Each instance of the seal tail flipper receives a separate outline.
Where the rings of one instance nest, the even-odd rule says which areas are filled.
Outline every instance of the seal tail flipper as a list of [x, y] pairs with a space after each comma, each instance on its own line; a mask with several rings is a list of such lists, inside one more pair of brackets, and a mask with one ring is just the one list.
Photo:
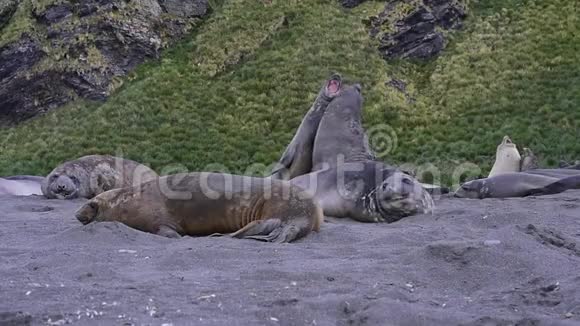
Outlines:
[[263, 235], [249, 236], [245, 237], [245, 238], [268, 242], [285, 243], [290, 242], [299, 238], [301, 233], [299, 228], [293, 225], [286, 225], [277, 228], [271, 232], [267, 235]]
[[172, 228], [168, 226], [162, 225], [162, 227], [161, 225], [156, 233], [158, 235], [170, 238], [181, 238], [181, 236], [177, 231]]
[[526, 195], [547, 195], [560, 193], [570, 189], [580, 189], [580, 176], [576, 175], [574, 176], [566, 177], [545, 186], [539, 189], [534, 189], [531, 193]]
[[270, 219], [253, 221], [248, 224], [239, 230], [229, 235], [234, 238], [248, 238], [252, 236], [267, 235], [271, 233], [277, 229], [282, 223], [281, 219], [274, 218]]

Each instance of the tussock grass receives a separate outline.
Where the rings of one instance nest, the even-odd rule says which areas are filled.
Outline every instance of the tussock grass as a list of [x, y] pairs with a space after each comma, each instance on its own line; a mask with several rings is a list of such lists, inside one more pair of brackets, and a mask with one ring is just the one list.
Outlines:
[[[60, 162], [93, 153], [119, 154], [150, 165], [159, 172], [209, 169], [208, 165], [216, 163], [229, 172], [244, 173], [250, 165], [257, 163], [266, 165], [276, 161], [292, 136], [322, 83], [333, 72], [338, 71], [351, 80], [363, 83], [365, 100], [364, 122], [368, 129], [379, 130], [387, 124], [396, 134], [396, 146], [386, 146], [392, 150], [378, 151], [382, 159], [395, 163], [432, 163], [444, 173], [444, 182], [461, 163], [472, 162], [480, 166], [483, 174], [489, 169], [496, 146], [507, 133], [518, 145], [530, 147], [542, 157], [545, 164], [554, 165], [558, 160], [579, 158], [580, 85], [580, 28], [578, 4], [566, 0], [472, 2], [465, 31], [455, 33], [444, 55], [429, 63], [385, 62], [377, 54], [375, 41], [370, 40], [362, 19], [379, 12], [383, 4], [372, 1], [352, 10], [345, 10], [333, 1], [234, 1], [225, 2], [206, 23], [181, 44], [166, 52], [161, 60], [145, 64], [127, 78], [122, 87], [105, 104], [77, 102], [11, 129], [0, 130], [0, 175], [23, 174], [45, 174]], [[399, 91], [386, 84], [392, 77], [407, 81], [407, 91], [415, 101], [410, 101]]]

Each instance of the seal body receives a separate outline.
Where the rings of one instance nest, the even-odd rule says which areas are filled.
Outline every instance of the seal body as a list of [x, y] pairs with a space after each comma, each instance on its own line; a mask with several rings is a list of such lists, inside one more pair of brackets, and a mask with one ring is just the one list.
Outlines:
[[295, 178], [291, 182], [311, 193], [321, 206], [325, 215], [339, 217], [349, 217], [362, 222], [393, 222], [409, 215], [432, 212], [434, 204], [429, 192], [423, 188], [421, 184], [408, 175], [396, 169], [377, 161], [361, 161], [341, 164]]
[[368, 138], [362, 125], [362, 111], [363, 99], [360, 85], [356, 84], [355, 85], [344, 87], [340, 94], [330, 103], [319, 125], [314, 144], [313, 163], [313, 167], [312, 171], [320, 170], [327, 166], [336, 166], [343, 162], [372, 160], [375, 158], [369, 147]]
[[76, 214], [77, 219], [85, 224], [94, 221], [118, 221], [140, 230], [170, 237], [185, 235], [203, 236], [218, 233], [230, 233], [234, 237], [279, 242], [289, 242], [304, 236], [313, 230], [318, 231], [323, 219], [322, 210], [311, 197], [300, 188], [285, 181], [268, 178], [258, 178], [218, 173], [200, 172], [202, 173], [179, 174], [163, 177], [137, 186], [113, 190], [100, 194], [85, 204]]
[[524, 197], [532, 195], [543, 195], [559, 193], [569, 189], [578, 189], [580, 186], [580, 175], [575, 175], [563, 177], [555, 177], [538, 174], [524, 173], [506, 173], [492, 177], [470, 181], [461, 185], [459, 189], [454, 193], [456, 197], [477, 199], [490, 198]]
[[285, 150], [271, 176], [273, 178], [287, 180], [310, 172], [312, 168], [312, 154], [316, 133], [321, 120], [330, 102], [340, 93], [342, 85], [341, 75], [335, 74], [327, 81], [320, 91], [314, 103], [303, 119], [297, 131], [292, 140]]
[[45, 179], [42, 184], [42, 192], [48, 199], [72, 199], [80, 197], [89, 199], [99, 194], [112, 189], [126, 187], [142, 183], [159, 177], [155, 172], [146, 166], [134, 161], [117, 157], [106, 155], [88, 155], [75, 160], [66, 162], [55, 168]]
[[523, 154], [521, 158], [521, 162], [520, 171], [525, 171], [539, 168], [538, 160], [535, 154], [529, 148], [525, 147], [523, 149]]
[[571, 176], [580, 175], [580, 170], [561, 168], [557, 168], [555, 169], [535, 169], [523, 171], [523, 173], [548, 176], [556, 178], [563, 178]]
[[520, 172], [520, 165], [521, 157], [515, 145], [508, 136], [504, 136], [503, 140], [498, 146], [496, 152], [496, 157], [495, 162], [490, 173], [487, 177], [491, 177], [506, 173], [515, 172]]
[[0, 195], [26, 196], [35, 195], [42, 195], [41, 186], [44, 179], [43, 177], [23, 175], [19, 176], [1, 177], [0, 180]]

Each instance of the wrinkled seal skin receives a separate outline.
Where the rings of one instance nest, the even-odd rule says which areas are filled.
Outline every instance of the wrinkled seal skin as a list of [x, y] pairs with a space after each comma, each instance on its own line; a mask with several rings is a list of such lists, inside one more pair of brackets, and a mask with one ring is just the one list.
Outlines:
[[44, 177], [21, 175], [18, 176], [0, 177], [0, 195], [26, 196], [35, 195], [42, 195], [41, 187]]
[[342, 164], [295, 178], [290, 182], [308, 191], [314, 197], [323, 209], [325, 215], [337, 217], [349, 217], [362, 222], [395, 222], [404, 217], [420, 213], [431, 213], [434, 207], [433, 201], [429, 193], [423, 188], [421, 184], [408, 175], [394, 168], [377, 161], [362, 161]]
[[504, 136], [503, 140], [498, 146], [496, 152], [496, 159], [491, 171], [488, 177], [492, 177], [506, 173], [516, 172], [520, 172], [520, 167], [521, 157], [519, 153], [515, 144], [511, 140], [508, 136]]
[[559, 193], [569, 189], [578, 189], [580, 186], [580, 175], [575, 175], [560, 177], [555, 177], [539, 174], [523, 173], [507, 173], [488, 178], [473, 180], [465, 183], [460, 186], [455, 193], [456, 197], [476, 199], [493, 198], [524, 197], [534, 195], [545, 195]]
[[289, 180], [297, 176], [311, 172], [312, 168], [312, 151], [317, 130], [321, 120], [330, 102], [341, 92], [342, 80], [340, 75], [336, 74], [330, 77], [320, 91], [314, 103], [303, 119], [297, 131], [292, 140], [285, 150], [276, 167], [273, 171], [271, 177], [275, 179]]
[[313, 230], [318, 231], [323, 219], [322, 210], [311, 197], [300, 188], [292, 185], [287, 181], [217, 173], [201, 172], [202, 173], [179, 174], [163, 177], [134, 187], [111, 190], [95, 197], [80, 208], [76, 214], [77, 219], [85, 224], [95, 221], [117, 221], [139, 230], [169, 237], [178, 237], [182, 235], [202, 236], [217, 233], [231, 233], [232, 237], [253, 239], [274, 242], [289, 242], [303, 237]]
[[63, 199], [86, 198], [90, 199], [99, 194], [112, 189], [131, 186], [157, 178], [158, 176], [155, 172], [146, 166], [134, 161], [117, 157], [106, 155], [88, 155], [72, 161], [65, 162], [53, 170], [44, 180], [42, 184], [42, 192], [48, 199]]
[[355, 161], [374, 160], [374, 156], [371, 151], [368, 142], [368, 138], [362, 125], [362, 112], [363, 98], [361, 94], [361, 86], [357, 84], [353, 85], [347, 86], [342, 89], [340, 94], [330, 103], [320, 123], [314, 144], [313, 161], [313, 171], [321, 170], [328, 166], [335, 166], [343, 162]]

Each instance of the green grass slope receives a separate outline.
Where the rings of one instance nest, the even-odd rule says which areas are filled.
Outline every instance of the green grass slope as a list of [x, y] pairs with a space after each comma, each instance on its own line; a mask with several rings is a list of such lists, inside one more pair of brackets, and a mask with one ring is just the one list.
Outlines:
[[[298, 1], [255, 1], [231, 0], [224, 3], [204, 25], [180, 45], [166, 52], [162, 60], [145, 64], [127, 78], [122, 88], [105, 103], [78, 102], [13, 128], [0, 130], [0, 175], [25, 174], [45, 174], [62, 161], [93, 153], [117, 154], [148, 164], [161, 173], [189, 170], [219, 169], [237, 173], [257, 174], [259, 169], [277, 160], [309, 107], [321, 83], [331, 72], [338, 71], [350, 80], [362, 82], [365, 99], [364, 123], [381, 158], [394, 163], [433, 164], [444, 176], [445, 183], [453, 172], [471, 162], [479, 166], [483, 172], [488, 170], [498, 142], [508, 133], [518, 145], [530, 147], [542, 157], [544, 164], [554, 165], [559, 159], [580, 159], [580, 5], [573, 1], [558, 0], [528, 1], [520, 0], [471, 2], [469, 18], [463, 31], [454, 34], [443, 55], [430, 63], [386, 62], [380, 58], [363, 22], [365, 18], [380, 11], [384, 3], [371, 1], [351, 10], [345, 10], [333, 1], [310, 0]], [[413, 102], [385, 83], [393, 77], [405, 80]]]

